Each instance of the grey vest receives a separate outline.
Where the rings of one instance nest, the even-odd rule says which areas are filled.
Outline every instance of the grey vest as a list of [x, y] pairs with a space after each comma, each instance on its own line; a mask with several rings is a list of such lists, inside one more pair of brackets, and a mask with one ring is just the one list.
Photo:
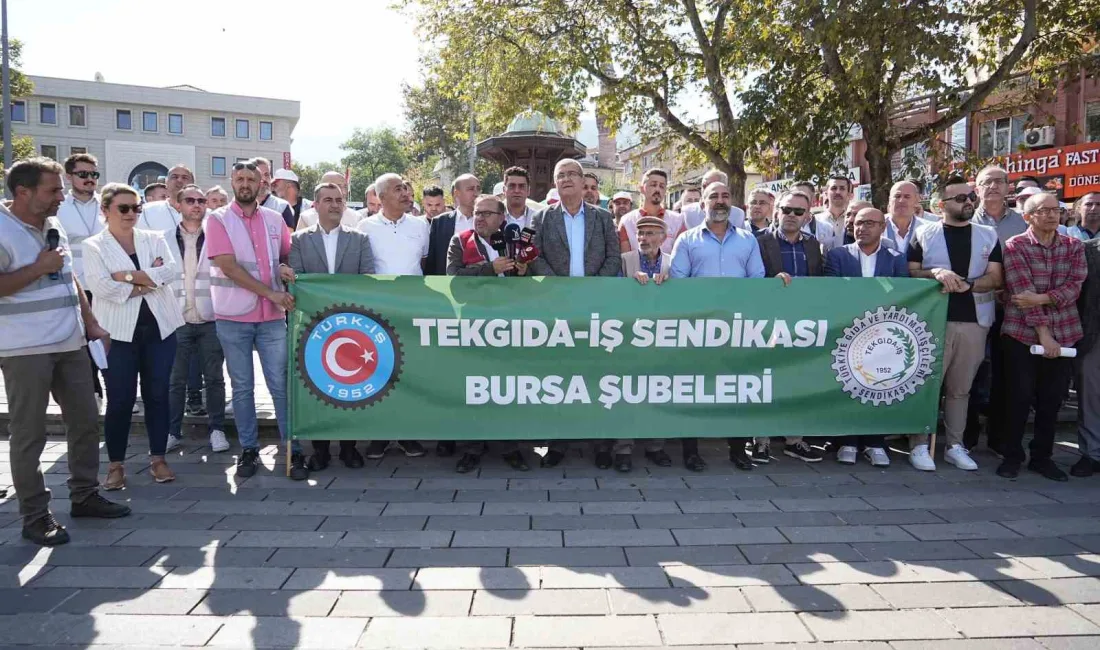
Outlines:
[[[943, 232], [944, 226], [942, 222], [926, 223], [913, 233], [913, 238], [919, 242], [923, 251], [922, 269], [940, 268], [951, 269], [951, 264]], [[991, 227], [972, 223], [970, 263], [966, 278], [971, 284], [986, 273], [989, 257], [998, 241], [997, 231]], [[994, 296], [992, 292], [979, 293], [973, 292], [978, 322], [982, 327], [991, 327], [995, 318]]]

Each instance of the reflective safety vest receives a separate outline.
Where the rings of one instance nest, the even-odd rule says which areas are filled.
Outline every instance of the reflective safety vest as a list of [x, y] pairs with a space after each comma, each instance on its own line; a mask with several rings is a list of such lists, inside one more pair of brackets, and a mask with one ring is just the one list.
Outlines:
[[[913, 233], [913, 238], [920, 242], [923, 253], [922, 264], [923, 269], [941, 268], [951, 270], [951, 263], [944, 233], [945, 225], [942, 221], [924, 224]], [[971, 284], [986, 273], [989, 258], [999, 239], [995, 228], [971, 222], [971, 247], [968, 270], [965, 280]], [[972, 293], [978, 324], [984, 327], [991, 327], [995, 319], [994, 292]]]
[[64, 250], [64, 264], [56, 279], [51, 279], [47, 273], [14, 294], [0, 298], [0, 351], [6, 352], [61, 343], [71, 337], [77, 328], [84, 328], [80, 312], [80, 301], [73, 278], [72, 256], [65, 231], [56, 217], [47, 217], [43, 231], [28, 225], [0, 205], [0, 244], [11, 263], [4, 271], [8, 273], [33, 264], [46, 246], [45, 233], [54, 228], [60, 232], [59, 246]]
[[[204, 235], [200, 234], [198, 242], [198, 263], [196, 271], [194, 291], [195, 306], [200, 318], [207, 322], [211, 322], [215, 320], [211, 289], [211, 261], [207, 258]], [[166, 240], [180, 268], [180, 279], [175, 290], [175, 294], [179, 303], [181, 313], [186, 313], [186, 281], [185, 246], [182, 242], [182, 236], [179, 231], [182, 226], [177, 226], [176, 230], [167, 234]]]
[[[234, 202], [229, 205], [210, 214], [207, 218], [219, 220], [224, 226], [233, 248], [237, 263], [258, 281], [263, 282], [248, 226], [244, 222], [239, 206]], [[234, 317], [247, 314], [257, 307], [259, 296], [251, 291], [240, 287], [225, 275], [217, 265], [211, 264], [209, 268], [213, 310], [217, 315]], [[276, 291], [280, 291], [278, 268], [281, 237], [286, 225], [281, 215], [267, 208], [257, 207], [257, 212], [252, 218], [263, 217], [271, 269], [269, 286]]]

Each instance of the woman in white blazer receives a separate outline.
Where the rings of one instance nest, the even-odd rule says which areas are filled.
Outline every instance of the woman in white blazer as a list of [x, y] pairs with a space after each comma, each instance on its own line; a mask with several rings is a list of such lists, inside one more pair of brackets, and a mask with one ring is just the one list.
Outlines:
[[164, 459], [169, 425], [169, 380], [176, 349], [175, 331], [185, 323], [171, 286], [179, 278], [179, 267], [161, 233], [134, 228], [141, 214], [141, 202], [136, 191], [124, 184], [110, 183], [101, 192], [102, 211], [108, 228], [84, 242], [86, 281], [95, 298], [93, 312], [112, 337], [105, 374], [107, 388], [107, 404], [105, 420], [105, 437], [110, 463], [104, 489], [116, 490], [125, 486], [124, 462], [129, 437], [138, 380], [140, 376], [151, 459], [151, 473], [157, 483], [170, 482], [176, 478]]

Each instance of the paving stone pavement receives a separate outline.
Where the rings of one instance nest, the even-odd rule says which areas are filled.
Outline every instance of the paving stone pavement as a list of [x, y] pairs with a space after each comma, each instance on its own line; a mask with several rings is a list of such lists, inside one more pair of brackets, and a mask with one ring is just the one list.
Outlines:
[[[830, 460], [811, 466], [785, 457], [747, 474], [730, 466], [718, 441], [703, 447], [711, 466], [702, 474], [648, 466], [641, 457], [630, 475], [594, 469], [586, 444], [577, 443], [559, 468], [513, 472], [491, 454], [473, 476], [453, 474], [454, 459], [387, 457], [356, 471], [336, 465], [303, 484], [285, 480], [275, 445], [264, 448], [262, 472], [247, 481], [233, 477], [233, 453], [214, 454], [195, 437], [170, 459], [179, 479], [161, 486], [151, 481], [137, 435], [127, 464], [129, 487], [112, 495], [133, 505], [134, 516], [112, 521], [72, 520], [67, 513], [65, 442], [52, 437], [42, 458], [57, 517], [71, 530], [71, 545], [42, 550], [21, 540], [17, 502], [0, 500], [0, 646], [54, 648], [205, 646], [220, 648], [649, 648], [683, 646], [759, 649], [890, 650], [1059, 650], [1100, 648], [1100, 478], [1057, 484], [1027, 472], [1014, 482], [995, 477], [996, 457], [978, 451], [979, 472], [965, 473], [943, 463], [937, 473], [917, 473], [898, 452], [889, 470], [841, 466]], [[11, 487], [6, 441], [0, 439], [0, 488]], [[1064, 466], [1076, 461], [1076, 449], [1064, 435], [1055, 458]]]

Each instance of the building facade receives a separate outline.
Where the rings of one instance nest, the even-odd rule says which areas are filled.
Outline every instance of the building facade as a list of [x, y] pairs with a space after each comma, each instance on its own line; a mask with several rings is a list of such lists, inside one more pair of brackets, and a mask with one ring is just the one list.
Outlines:
[[194, 171], [197, 184], [205, 188], [215, 185], [228, 186], [231, 167], [237, 161], [261, 155], [273, 161], [273, 168], [290, 167], [292, 134], [301, 113], [298, 101], [210, 93], [190, 86], [161, 88], [34, 76], [29, 76], [35, 87], [33, 96], [13, 99], [11, 110], [13, 136], [30, 136], [39, 154], [61, 161], [74, 153], [89, 152], [100, 160], [101, 182], [124, 182], [139, 189], [167, 174], [169, 168], [182, 162]]

